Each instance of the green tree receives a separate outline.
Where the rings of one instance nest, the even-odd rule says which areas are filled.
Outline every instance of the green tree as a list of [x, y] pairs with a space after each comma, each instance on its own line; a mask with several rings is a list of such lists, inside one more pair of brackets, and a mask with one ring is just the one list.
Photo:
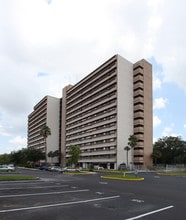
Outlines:
[[25, 166], [28, 162], [28, 158], [27, 157], [28, 153], [28, 149], [27, 148], [23, 148], [23, 149], [16, 151], [15, 151], [11, 153], [12, 161], [17, 165], [21, 165]]
[[57, 151], [51, 151], [48, 153], [48, 157], [52, 158], [51, 159], [51, 163], [53, 163], [53, 159], [54, 157], [58, 157], [59, 155], [59, 150], [55, 150]]
[[5, 153], [5, 154], [0, 155], [0, 164], [8, 164], [12, 163], [12, 161], [11, 154], [9, 154]]
[[35, 164], [39, 161], [45, 159], [45, 154], [41, 149], [29, 148], [28, 148], [26, 153], [27, 155], [27, 162], [33, 163], [34, 168], [35, 166]]
[[168, 136], [161, 138], [156, 141], [153, 146], [153, 152], [157, 151], [161, 152], [161, 157], [157, 158], [157, 163], [162, 164], [173, 164], [177, 163], [180, 164], [185, 162], [186, 152], [186, 144], [179, 136], [175, 137], [171, 136]]
[[48, 153], [48, 157], [51, 158], [51, 163], [53, 163], [53, 159], [54, 155], [53, 157], [53, 151], [49, 151]]
[[131, 148], [129, 146], [125, 146], [124, 149], [126, 151], [127, 159], [127, 167], [128, 165], [128, 153]]
[[132, 148], [134, 148], [136, 145], [138, 140], [136, 136], [134, 135], [130, 135], [128, 139], [128, 145]]
[[134, 166], [134, 149], [138, 141], [137, 137], [134, 135], [130, 135], [128, 139], [128, 144], [131, 148], [132, 150], [132, 160]]
[[75, 145], [71, 145], [70, 147], [69, 145], [69, 150], [70, 158], [68, 159], [68, 163], [76, 165], [74, 166], [76, 167], [77, 166], [79, 157], [81, 152], [80, 147]]
[[157, 160], [161, 158], [162, 154], [160, 150], [156, 149], [153, 149], [152, 158], [153, 158], [153, 162], [156, 166], [157, 163]]
[[42, 126], [40, 130], [40, 135], [43, 137], [44, 141], [45, 156], [45, 161], [47, 161], [47, 145], [46, 141], [48, 136], [51, 135], [51, 130], [46, 124]]

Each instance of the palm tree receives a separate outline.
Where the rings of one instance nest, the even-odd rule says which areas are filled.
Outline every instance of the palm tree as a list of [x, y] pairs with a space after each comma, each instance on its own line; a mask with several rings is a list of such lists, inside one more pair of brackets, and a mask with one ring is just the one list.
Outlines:
[[42, 126], [40, 130], [40, 135], [43, 137], [44, 141], [45, 155], [45, 161], [47, 161], [47, 145], [46, 140], [49, 135], [51, 135], [51, 130], [46, 124]]
[[134, 148], [136, 145], [138, 140], [136, 136], [134, 135], [130, 135], [128, 139], [128, 145], [132, 148]]
[[[128, 139], [128, 144], [131, 148], [133, 151], [133, 155], [134, 153], [134, 148], [136, 145], [138, 140], [136, 136], [134, 135], [130, 135]], [[134, 154], [133, 156], [133, 165], [134, 163]]]
[[124, 147], [124, 150], [126, 150], [127, 156], [127, 168], [128, 166], [128, 152], [131, 148], [128, 146]]

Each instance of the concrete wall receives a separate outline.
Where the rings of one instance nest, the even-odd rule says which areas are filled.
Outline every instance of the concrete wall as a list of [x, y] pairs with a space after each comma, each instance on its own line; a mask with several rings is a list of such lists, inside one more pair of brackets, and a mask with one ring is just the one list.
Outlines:
[[[124, 148], [128, 143], [128, 139], [129, 135], [133, 134], [133, 64], [125, 59], [118, 55], [118, 69], [117, 76], [118, 74], [117, 81], [117, 112], [117, 167], [123, 162], [127, 163], [127, 159], [126, 155], [127, 153], [124, 149]], [[131, 161], [131, 151], [129, 151], [129, 164]]]
[[[47, 138], [47, 154], [51, 151], [55, 151], [59, 149], [59, 123], [60, 105], [60, 99], [55, 97], [47, 96], [47, 125], [51, 130], [51, 136], [50, 134]], [[54, 158], [53, 162], [57, 162], [57, 158]], [[51, 158], [48, 158], [47, 161], [50, 162]]]

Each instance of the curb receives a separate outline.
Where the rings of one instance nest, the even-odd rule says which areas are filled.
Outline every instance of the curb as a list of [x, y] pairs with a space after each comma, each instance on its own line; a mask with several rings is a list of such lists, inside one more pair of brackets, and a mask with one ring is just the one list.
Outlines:
[[115, 177], [109, 177], [101, 176], [101, 178], [106, 179], [120, 180], [127, 181], [125, 180], [134, 181], [142, 181], [145, 179], [143, 178], [135, 178], [137, 179], [129, 178], [121, 178], [117, 177], [119, 178]]

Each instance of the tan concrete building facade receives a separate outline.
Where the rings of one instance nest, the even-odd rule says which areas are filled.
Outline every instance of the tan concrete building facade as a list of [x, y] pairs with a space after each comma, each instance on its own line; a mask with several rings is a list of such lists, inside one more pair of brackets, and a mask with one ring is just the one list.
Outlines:
[[81, 154], [79, 162], [82, 167], [86, 168], [90, 164], [103, 166], [107, 168], [117, 169], [121, 163], [127, 163], [126, 152], [124, 148], [128, 143], [129, 136], [134, 134], [138, 139], [135, 149], [128, 152], [129, 156], [128, 160], [130, 165], [134, 163], [135, 165], [151, 167], [152, 163], [151, 155], [152, 151], [152, 66], [147, 61], [143, 60], [133, 64], [120, 56], [115, 55], [75, 85], [64, 88], [63, 93], [62, 110], [63, 114], [62, 125], [62, 146], [61, 146], [63, 158], [69, 159], [67, 147], [71, 145], [78, 145], [81, 150]]
[[[28, 132], [27, 143], [28, 147], [32, 147], [36, 149], [40, 149], [46, 153], [46, 156], [50, 151], [54, 151], [59, 150], [60, 124], [60, 99], [58, 98], [53, 97], [49, 96], [45, 96], [38, 104], [34, 106], [34, 110], [28, 117]], [[40, 133], [41, 128], [43, 125], [47, 125], [51, 130], [51, 135], [48, 136], [46, 140], [46, 151], [48, 152], [45, 152], [45, 147], [44, 140]], [[57, 162], [57, 158], [54, 158], [54, 162]], [[47, 161], [50, 162], [50, 158], [47, 158]]]
[[[128, 140], [129, 136], [134, 134], [138, 140], [137, 144], [134, 149], [128, 152], [128, 163], [131, 167], [133, 164], [143, 167], [152, 167], [152, 159], [151, 157], [153, 144], [152, 141], [152, 68], [151, 64], [144, 60], [139, 61], [134, 64], [128, 61], [119, 55], [115, 55], [76, 84], [67, 86], [62, 91], [62, 103], [57, 98], [55, 103], [51, 109], [54, 108], [53, 112], [59, 112], [55, 114], [46, 114], [46, 109], [44, 118], [40, 124], [50, 122], [49, 127], [52, 126], [51, 140], [58, 139], [59, 148], [61, 152], [61, 165], [65, 166], [69, 157], [68, 148], [71, 145], [79, 145], [81, 152], [79, 163], [81, 167], [86, 168], [91, 164], [102, 166], [109, 169], [118, 169], [120, 164], [127, 163], [127, 153], [124, 149], [128, 144]], [[42, 101], [34, 107], [34, 112], [29, 115], [28, 124], [28, 145], [37, 146], [37, 142], [42, 140], [42, 138], [33, 139], [37, 125], [33, 123], [34, 117], [36, 121], [40, 119], [36, 112], [42, 111], [38, 109], [46, 108]], [[48, 148], [54, 145], [48, 140]], [[53, 117], [55, 117], [55, 123], [51, 124]], [[56, 110], [59, 106], [60, 110]], [[55, 138], [52, 137], [55, 134]]]

